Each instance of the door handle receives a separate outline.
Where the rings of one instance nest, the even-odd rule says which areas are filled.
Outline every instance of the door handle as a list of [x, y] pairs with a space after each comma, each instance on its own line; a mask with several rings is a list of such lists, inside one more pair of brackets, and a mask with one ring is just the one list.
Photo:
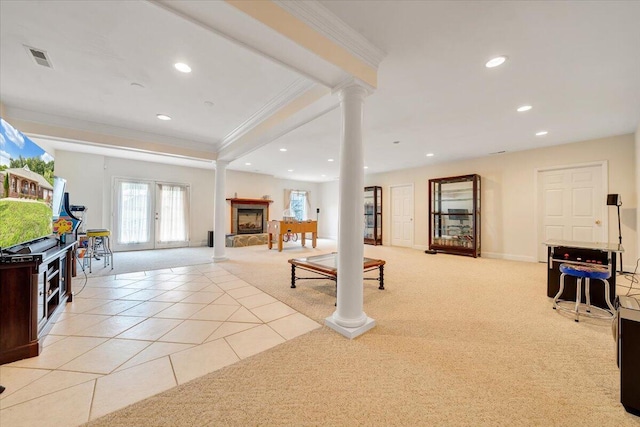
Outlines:
[[601, 221], [600, 220], [596, 220], [595, 223], [596, 225], [600, 225], [601, 223]]

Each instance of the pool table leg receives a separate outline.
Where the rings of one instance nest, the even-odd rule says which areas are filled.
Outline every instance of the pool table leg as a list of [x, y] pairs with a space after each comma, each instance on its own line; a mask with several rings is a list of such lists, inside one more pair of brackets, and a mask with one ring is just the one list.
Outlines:
[[380, 284], [378, 289], [382, 290], [386, 289], [384, 287], [384, 265], [380, 265], [379, 268], [379, 282]]

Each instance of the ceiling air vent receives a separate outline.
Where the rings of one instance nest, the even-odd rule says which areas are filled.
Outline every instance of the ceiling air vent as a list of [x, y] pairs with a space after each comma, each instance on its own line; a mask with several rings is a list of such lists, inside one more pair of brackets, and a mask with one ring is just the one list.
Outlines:
[[53, 68], [51, 63], [48, 57], [46, 52], [42, 50], [27, 46], [25, 46], [31, 56], [35, 61], [39, 65], [44, 66], [49, 68]]

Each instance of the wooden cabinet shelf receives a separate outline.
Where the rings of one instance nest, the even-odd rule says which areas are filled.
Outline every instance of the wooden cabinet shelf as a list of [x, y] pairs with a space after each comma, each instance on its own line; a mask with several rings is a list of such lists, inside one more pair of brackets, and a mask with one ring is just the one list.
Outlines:
[[480, 255], [480, 176], [476, 174], [435, 179], [429, 180], [429, 249], [433, 251], [447, 253], [477, 257]]

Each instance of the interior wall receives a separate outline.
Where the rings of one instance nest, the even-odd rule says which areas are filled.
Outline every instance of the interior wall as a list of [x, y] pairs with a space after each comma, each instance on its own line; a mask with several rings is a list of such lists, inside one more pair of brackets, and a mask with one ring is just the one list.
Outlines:
[[108, 228], [113, 230], [112, 218], [113, 210], [113, 186], [115, 178], [133, 178], [157, 181], [188, 184], [190, 188], [190, 238], [192, 246], [204, 245], [207, 241], [207, 231], [213, 228], [213, 204], [214, 170], [192, 168], [89, 154], [57, 150], [55, 158], [55, 174], [67, 179], [67, 190], [70, 194], [70, 203], [87, 206], [87, 228]]
[[86, 229], [107, 227], [103, 220], [104, 215], [103, 211], [104, 177], [103, 171], [105, 166], [105, 160], [104, 156], [81, 153], [71, 153], [66, 151], [56, 150], [54, 157], [54, 174], [67, 180], [66, 190], [69, 194], [69, 202], [73, 205], [83, 205], [89, 209], [86, 213]]
[[[55, 174], [67, 179], [67, 190], [70, 194], [70, 203], [87, 206], [87, 228], [113, 228], [112, 220], [113, 198], [112, 189], [115, 178], [132, 178], [188, 184], [191, 192], [190, 231], [190, 246], [203, 246], [207, 244], [208, 231], [213, 230], [214, 208], [215, 171], [211, 169], [192, 168], [89, 154], [58, 150], [55, 154]], [[322, 206], [317, 184], [280, 179], [265, 175], [227, 170], [226, 189], [225, 199], [236, 196], [240, 198], [261, 198], [268, 194], [273, 202], [270, 206], [270, 219], [281, 219], [284, 208], [284, 188], [305, 190], [310, 192], [312, 219], [315, 219], [315, 208]], [[230, 215], [230, 204], [225, 212], [228, 220], [226, 234], [231, 232]]]
[[[390, 245], [390, 186], [414, 183], [414, 244], [416, 249], [426, 249], [428, 245], [428, 179], [477, 173], [481, 176], [481, 232], [482, 256], [535, 262], [537, 258], [536, 189], [536, 169], [556, 166], [566, 166], [606, 160], [608, 167], [608, 188], [605, 192], [621, 194], [624, 205], [621, 211], [625, 268], [633, 268], [637, 257], [636, 228], [635, 138], [630, 134], [486, 157], [451, 163], [446, 163], [386, 173], [365, 175], [365, 185], [383, 186], [383, 244]], [[324, 220], [337, 222], [337, 208], [338, 198], [337, 183], [325, 183], [323, 188], [325, 211], [334, 217]], [[617, 213], [611, 208], [608, 212], [609, 242], [618, 242]], [[338, 231], [328, 228], [325, 232], [332, 233]]]
[[[269, 215], [271, 220], [281, 219], [285, 208], [284, 193], [285, 189], [308, 191], [310, 204], [308, 208], [309, 219], [316, 219], [316, 209], [321, 207], [321, 196], [319, 190], [319, 184], [315, 183], [281, 179], [268, 175], [227, 170], [226, 189], [226, 198], [236, 197], [241, 198], [261, 198], [266, 195], [274, 202], [270, 204], [269, 211]], [[230, 233], [230, 224], [227, 233]]]
[[321, 197], [324, 202], [319, 216], [318, 225], [318, 235], [321, 237], [337, 240], [338, 236], [338, 222], [339, 214], [338, 210], [339, 190], [339, 181], [332, 181], [330, 182], [322, 183], [320, 186], [320, 191]]
[[[635, 133], [635, 164], [636, 168], [635, 172], [636, 192], [636, 207], [640, 196], [637, 195], [640, 191], [640, 119], [639, 123]], [[640, 233], [636, 233], [636, 247], [640, 253]], [[636, 228], [640, 221], [640, 209], [636, 209]]]

